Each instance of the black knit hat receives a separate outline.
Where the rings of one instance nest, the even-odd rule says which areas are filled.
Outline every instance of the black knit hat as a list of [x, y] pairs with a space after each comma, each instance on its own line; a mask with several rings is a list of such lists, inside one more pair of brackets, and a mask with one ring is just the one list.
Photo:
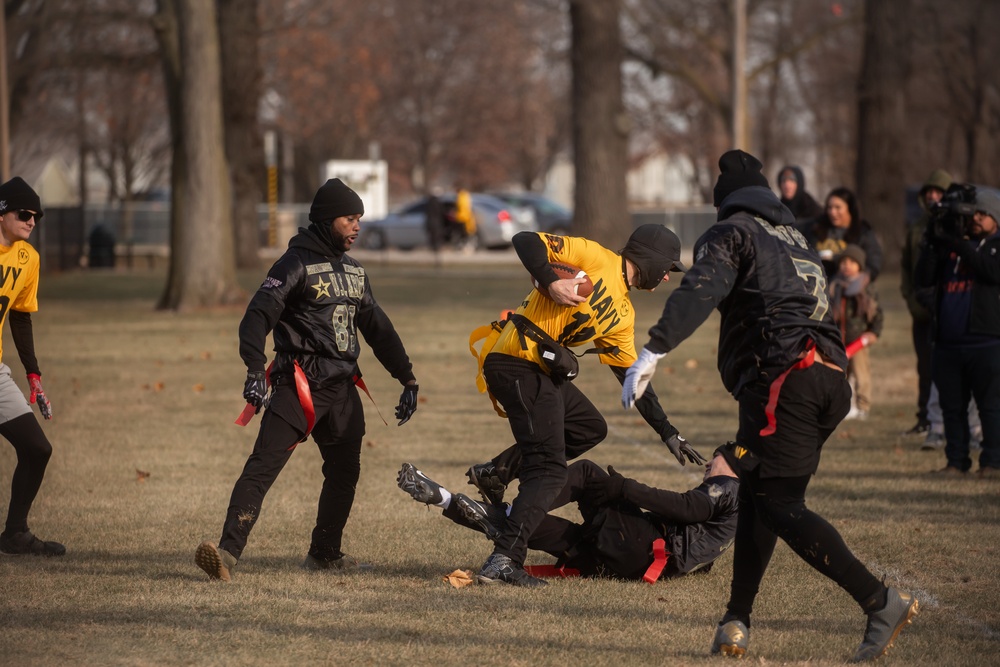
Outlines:
[[309, 214], [309, 220], [318, 223], [329, 221], [339, 217], [359, 214], [364, 215], [364, 205], [359, 195], [339, 179], [335, 178], [327, 181], [317, 192], [312, 203]]
[[720, 173], [714, 191], [714, 207], [721, 207], [722, 202], [733, 192], [741, 188], [755, 186], [769, 187], [768, 181], [761, 171], [763, 165], [757, 158], [741, 150], [732, 150], [723, 154], [719, 161]]
[[636, 228], [620, 253], [634, 264], [639, 271], [639, 288], [644, 289], [652, 289], [659, 285], [669, 271], [682, 272], [686, 270], [680, 260], [681, 242], [674, 232], [661, 224], [645, 224]]
[[39, 195], [21, 178], [16, 176], [0, 186], [0, 215], [9, 211], [24, 210], [29, 210], [36, 213], [36, 221], [42, 217], [42, 210]]

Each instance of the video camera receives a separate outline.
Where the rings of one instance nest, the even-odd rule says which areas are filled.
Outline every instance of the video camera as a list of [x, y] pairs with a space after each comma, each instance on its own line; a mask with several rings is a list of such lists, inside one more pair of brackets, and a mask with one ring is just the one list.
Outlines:
[[933, 237], [954, 239], [961, 238], [966, 234], [966, 229], [975, 212], [976, 190], [974, 185], [968, 184], [954, 183], [947, 190], [940, 201], [930, 207], [931, 220], [927, 230]]

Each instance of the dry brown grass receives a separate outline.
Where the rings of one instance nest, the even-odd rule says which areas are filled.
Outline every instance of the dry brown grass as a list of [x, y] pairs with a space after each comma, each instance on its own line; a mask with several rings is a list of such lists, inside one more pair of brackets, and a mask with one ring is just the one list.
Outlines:
[[[300, 446], [271, 492], [232, 585], [209, 582], [193, 563], [193, 550], [202, 539], [217, 539], [229, 494], [256, 433], [231, 424], [240, 409], [243, 371], [237, 352], [238, 311], [170, 315], [151, 311], [163, 275], [68, 275], [45, 278], [35, 341], [57, 419], [44, 426], [56, 450], [31, 519], [38, 535], [66, 542], [69, 555], [60, 559], [0, 558], [0, 662], [6, 665], [459, 664], [563, 665], [709, 664], [708, 644], [727, 597], [731, 553], [722, 557], [713, 573], [656, 585], [564, 579], [533, 593], [504, 587], [451, 589], [440, 578], [454, 568], [477, 568], [490, 550], [481, 536], [454, 526], [394, 487], [399, 463], [411, 460], [454, 490], [465, 491], [464, 469], [509, 444], [509, 430], [474, 388], [467, 333], [519, 299], [528, 285], [522, 271], [512, 267], [404, 268], [371, 264], [374, 288], [407, 343], [421, 386], [421, 408], [408, 426], [384, 426], [365, 399], [369, 425], [358, 497], [346, 536], [345, 550], [378, 566], [374, 573], [352, 576], [306, 574], [297, 567], [307, 548], [321, 478], [318, 451], [310, 444]], [[915, 378], [905, 315], [892, 276], [885, 276], [886, 333], [873, 352], [876, 400], [871, 420], [843, 425], [830, 441], [808, 497], [811, 505], [834, 523], [861, 559], [898, 586], [918, 592], [924, 610], [884, 664], [992, 665], [1000, 636], [996, 572], [1000, 571], [1000, 482], [934, 480], [925, 474], [944, 460], [896, 434], [912, 424]], [[850, 598], [779, 545], [756, 609], [749, 663], [838, 665], [851, 656], [865, 624]], [[716, 319], [662, 363], [655, 385], [672, 420], [706, 453], [735, 431], [735, 403], [722, 389], [715, 369]], [[579, 383], [608, 417], [611, 435], [590, 457], [654, 485], [688, 489], [698, 478], [674, 462], [636, 414], [622, 412], [614, 376], [587, 359]], [[383, 414], [389, 417], [400, 389], [369, 356], [362, 365]], [[664, 293], [637, 298], [642, 333], [659, 314]], [[6, 506], [13, 449], [0, 445], [0, 506]], [[21, 373], [10, 341], [4, 360]]]

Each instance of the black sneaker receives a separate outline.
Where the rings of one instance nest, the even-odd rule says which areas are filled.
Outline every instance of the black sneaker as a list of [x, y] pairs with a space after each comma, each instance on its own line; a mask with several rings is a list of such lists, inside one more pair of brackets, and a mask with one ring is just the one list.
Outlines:
[[43, 541], [34, 536], [29, 530], [8, 535], [7, 533], [0, 534], [0, 552], [7, 555], [63, 556], [67, 550], [63, 544], [52, 541]]
[[506, 513], [502, 508], [492, 505], [485, 504], [459, 493], [453, 495], [452, 500], [460, 516], [467, 521], [478, 526], [481, 531], [485, 533], [490, 540], [494, 540], [498, 538], [506, 518]]
[[480, 584], [488, 584], [499, 582], [527, 588], [540, 588], [548, 585], [548, 583], [527, 573], [522, 566], [516, 563], [508, 556], [494, 552], [487, 560], [478, 574], [477, 579]]
[[851, 662], [872, 661], [886, 654], [905, 625], [910, 624], [919, 611], [918, 600], [910, 594], [902, 593], [895, 588], [889, 587], [887, 597], [887, 603], [883, 609], [867, 614], [868, 618], [864, 636]]
[[903, 432], [901, 435], [906, 436], [917, 436], [926, 434], [930, 430], [931, 426], [930, 421], [918, 421], [913, 427], [908, 430]]
[[414, 500], [427, 504], [436, 504], [442, 502], [441, 486], [431, 480], [412, 465], [404, 462], [397, 476], [397, 483], [400, 489], [408, 493]]
[[345, 553], [333, 558], [328, 558], [308, 554], [300, 567], [305, 570], [310, 571], [358, 572], [368, 572], [374, 570], [374, 565], [370, 563], [361, 562]]
[[484, 501], [492, 505], [502, 505], [506, 485], [500, 478], [495, 465], [491, 462], [477, 464], [470, 467], [466, 474], [469, 479], [469, 483], [478, 489]]

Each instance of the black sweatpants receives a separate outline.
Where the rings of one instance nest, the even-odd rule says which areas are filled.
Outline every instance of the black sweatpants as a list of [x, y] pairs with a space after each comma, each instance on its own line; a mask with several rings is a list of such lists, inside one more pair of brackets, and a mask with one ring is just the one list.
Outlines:
[[779, 537], [810, 565], [845, 589], [867, 612], [877, 607], [885, 588], [851, 552], [836, 529], [820, 516], [806, 508], [804, 497], [810, 478], [817, 469], [821, 447], [849, 410], [851, 392], [845, 374], [817, 362], [805, 369], [790, 371], [774, 396], [771, 385], [757, 385], [745, 388], [738, 399], [740, 426], [737, 441], [752, 453], [741, 472], [738, 523], [734, 546], [734, 564], [728, 614], [748, 620], [761, 582]]
[[[353, 382], [346, 382], [312, 391], [316, 422], [311, 435], [318, 446], [323, 460], [324, 483], [319, 498], [317, 518], [309, 552], [313, 556], [330, 559], [340, 554], [342, 535], [351, 510], [360, 473], [360, 451], [365, 428], [364, 414], [359, 394]], [[250, 532], [259, 517], [264, 497], [305, 433], [306, 422], [294, 385], [276, 385], [270, 405], [264, 412], [255, 446], [233, 490], [219, 546], [239, 559], [242, 553]]]
[[40, 488], [48, 462], [52, 453], [52, 448], [33, 413], [27, 413], [0, 424], [0, 435], [7, 439], [15, 449], [17, 460], [11, 482], [10, 502], [4, 531], [9, 534], [28, 531], [27, 518], [32, 504]]
[[912, 339], [917, 359], [918, 386], [917, 417], [919, 423], [928, 423], [928, 404], [932, 382], [932, 352], [933, 348], [931, 336], [932, 328], [930, 321], [926, 321], [914, 319], [912, 323]]
[[567, 483], [567, 431], [571, 431], [577, 455], [601, 441], [606, 436], [607, 426], [599, 412], [580, 390], [569, 382], [556, 383], [535, 364], [505, 355], [494, 353], [487, 356], [483, 367], [484, 375], [490, 391], [505, 410], [521, 461], [518, 473], [519, 490], [504, 530], [495, 543], [495, 551], [508, 556], [517, 563], [523, 564], [528, 548], [528, 542]]

